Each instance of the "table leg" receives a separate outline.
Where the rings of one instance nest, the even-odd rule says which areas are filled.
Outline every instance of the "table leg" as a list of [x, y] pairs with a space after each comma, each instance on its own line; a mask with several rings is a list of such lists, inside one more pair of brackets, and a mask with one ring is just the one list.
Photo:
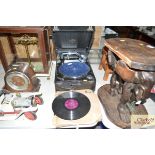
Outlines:
[[108, 61], [108, 55], [107, 57], [108, 53], [107, 50], [109, 49], [105, 48], [107, 47], [103, 48], [101, 61], [99, 66], [99, 70], [104, 69], [105, 73], [103, 79], [103, 80], [107, 81], [109, 77], [109, 74], [113, 73], [112, 72], [112, 71], [109, 66]]

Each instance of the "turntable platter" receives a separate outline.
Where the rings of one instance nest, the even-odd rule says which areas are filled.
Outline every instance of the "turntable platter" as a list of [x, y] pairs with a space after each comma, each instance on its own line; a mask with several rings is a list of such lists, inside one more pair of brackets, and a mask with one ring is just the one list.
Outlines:
[[59, 70], [59, 74], [60, 72], [64, 77], [75, 78], [80, 78], [87, 75], [90, 70], [89, 66], [85, 63], [79, 62], [68, 62], [70, 63], [65, 63], [60, 66], [58, 70]]

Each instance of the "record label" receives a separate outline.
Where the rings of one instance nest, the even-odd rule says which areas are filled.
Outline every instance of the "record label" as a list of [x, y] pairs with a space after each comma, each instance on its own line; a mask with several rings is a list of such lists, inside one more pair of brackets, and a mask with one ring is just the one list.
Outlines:
[[73, 99], [69, 99], [65, 101], [65, 107], [70, 110], [76, 109], [78, 106], [79, 105], [77, 100]]

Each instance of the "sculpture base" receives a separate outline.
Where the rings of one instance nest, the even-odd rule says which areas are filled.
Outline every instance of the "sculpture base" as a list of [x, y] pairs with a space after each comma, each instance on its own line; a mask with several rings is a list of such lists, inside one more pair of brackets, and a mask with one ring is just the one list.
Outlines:
[[[131, 108], [132, 107], [125, 109], [125, 105], [123, 112], [121, 112], [118, 110], [118, 106], [120, 102], [121, 95], [119, 94], [112, 96], [110, 93], [110, 85], [108, 84], [105, 85], [99, 88], [98, 92], [98, 96], [103, 107], [109, 120], [117, 126], [121, 128], [131, 128], [131, 115], [148, 115], [146, 108], [141, 104], [137, 106]], [[129, 110], [130, 109], [130, 112]]]

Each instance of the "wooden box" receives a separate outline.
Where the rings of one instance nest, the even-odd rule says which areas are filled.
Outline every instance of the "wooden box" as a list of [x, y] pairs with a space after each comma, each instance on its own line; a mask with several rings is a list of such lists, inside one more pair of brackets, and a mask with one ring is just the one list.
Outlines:
[[[34, 70], [37, 74], [41, 74], [45, 75], [49, 73], [51, 65], [51, 50], [50, 41], [51, 27], [43, 26], [8, 26], [6, 27], [0, 27], [0, 38], [1, 44], [0, 55], [1, 61], [5, 71], [8, 69], [9, 65], [13, 63], [14, 62], [28, 62], [32, 65]], [[21, 37], [23, 39], [24, 37], [24, 44], [20, 41]], [[27, 46], [24, 45], [27, 44]]]

